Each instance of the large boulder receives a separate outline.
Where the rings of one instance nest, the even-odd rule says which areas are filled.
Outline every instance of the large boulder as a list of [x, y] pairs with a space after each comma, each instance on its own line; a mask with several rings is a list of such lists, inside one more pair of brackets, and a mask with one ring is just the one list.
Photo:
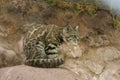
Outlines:
[[[81, 80], [81, 79], [80, 76], [79, 76], [74, 73], [73, 73], [70, 71], [64, 69], [56, 68], [52, 69], [44, 68], [38, 68], [32, 67], [21, 65], [19, 66], [4, 68], [0, 69], [0, 80]], [[81, 78], [83, 79], [82, 80], [87, 80], [85, 79]]]

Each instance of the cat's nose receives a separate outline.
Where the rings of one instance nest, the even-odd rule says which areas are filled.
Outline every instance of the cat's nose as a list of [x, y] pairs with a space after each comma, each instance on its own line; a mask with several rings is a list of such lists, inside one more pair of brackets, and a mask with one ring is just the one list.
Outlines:
[[78, 45], [78, 43], [76, 42], [74, 42], [73, 45]]
[[76, 40], [71, 40], [70, 43], [72, 43], [74, 45], [78, 45], [78, 41]]

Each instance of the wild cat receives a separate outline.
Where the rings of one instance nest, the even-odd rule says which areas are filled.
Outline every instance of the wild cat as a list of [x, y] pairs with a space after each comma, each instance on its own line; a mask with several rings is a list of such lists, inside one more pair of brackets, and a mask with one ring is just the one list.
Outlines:
[[78, 26], [72, 27], [74, 26], [68, 25], [64, 27], [60, 27], [56, 25], [52, 24], [48, 25], [36, 24], [32, 24], [27, 26], [31, 27], [24, 37], [23, 48], [26, 58], [25, 64], [30, 66], [46, 68], [53, 68], [57, 67], [62, 64], [64, 63], [64, 59], [59, 57], [58, 52], [59, 46], [65, 42], [72, 42], [76, 44], [77, 44], [78, 40], [79, 40], [78, 35]]

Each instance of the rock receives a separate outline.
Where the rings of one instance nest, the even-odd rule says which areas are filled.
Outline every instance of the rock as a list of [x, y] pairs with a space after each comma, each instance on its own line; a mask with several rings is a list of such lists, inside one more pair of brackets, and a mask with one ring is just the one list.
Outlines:
[[96, 74], [100, 74], [103, 70], [105, 66], [103, 65], [105, 64], [101, 64], [96, 61], [90, 60], [85, 60], [84, 62], [85, 66], [89, 68], [92, 72]]
[[102, 48], [98, 48], [96, 52], [96, 55], [99, 56], [101, 60], [106, 61], [111, 61], [117, 59], [119, 59], [120, 57], [120, 51], [113, 47], [104, 47]]
[[58, 51], [60, 55], [61, 55], [68, 58], [75, 58], [73, 59], [77, 58], [80, 58], [84, 52], [85, 50], [82, 46], [71, 44], [73, 43], [64, 43], [64, 44], [60, 46], [59, 51]]
[[112, 63], [109, 63], [105, 70], [104, 71], [99, 77], [98, 80], [120, 80], [120, 65]]
[[52, 69], [44, 68], [45, 69], [41, 68], [29, 67], [27, 66], [22, 65], [18, 66], [5, 68], [0, 69], [0, 80], [88, 80], [90, 79], [84, 79], [86, 78], [82, 79], [84, 78], [81, 79], [81, 76], [79, 76], [75, 74], [70, 71], [63, 69], [56, 68]]
[[87, 42], [87, 46], [88, 45], [91, 47], [98, 47], [105, 46], [110, 44], [110, 42], [107, 37], [106, 35], [96, 35], [92, 33], [90, 33], [84, 37], [83, 40], [86, 44]]
[[60, 67], [64, 68], [71, 71], [76, 74], [80, 76], [81, 78], [81, 80], [85, 80], [83, 79], [88, 80], [92, 80], [94, 75], [89, 71], [91, 70], [89, 70], [85, 67], [81, 61], [74, 59], [67, 59], [67, 61], [65, 61], [65, 63], [61, 66]]
[[12, 50], [8, 49], [5, 48], [0, 46], [0, 67], [3, 67], [16, 65], [21, 64], [22, 60], [21, 59], [23, 58], [19, 58], [17, 54]]

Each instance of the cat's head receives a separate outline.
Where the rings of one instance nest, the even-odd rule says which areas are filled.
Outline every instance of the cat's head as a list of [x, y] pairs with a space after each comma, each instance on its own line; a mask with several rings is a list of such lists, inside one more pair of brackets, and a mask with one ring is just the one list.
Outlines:
[[64, 27], [62, 36], [63, 38], [64, 43], [65, 42], [69, 42], [78, 43], [79, 39], [78, 27], [80, 26], [74, 26], [76, 27], [69, 25], [68, 26]]

